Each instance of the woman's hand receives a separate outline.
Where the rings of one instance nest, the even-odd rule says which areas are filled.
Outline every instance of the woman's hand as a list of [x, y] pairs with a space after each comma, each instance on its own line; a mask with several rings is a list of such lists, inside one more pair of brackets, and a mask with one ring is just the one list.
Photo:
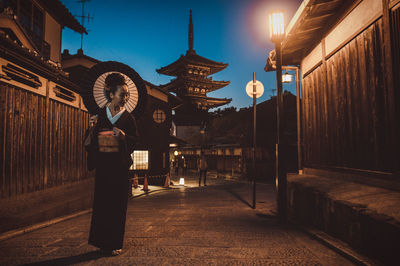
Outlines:
[[125, 139], [125, 132], [120, 129], [116, 127], [113, 127], [114, 135], [115, 135], [121, 139]]
[[94, 127], [96, 125], [98, 118], [98, 116], [96, 115], [94, 115], [90, 117], [89, 121], [89, 125], [90, 127]]

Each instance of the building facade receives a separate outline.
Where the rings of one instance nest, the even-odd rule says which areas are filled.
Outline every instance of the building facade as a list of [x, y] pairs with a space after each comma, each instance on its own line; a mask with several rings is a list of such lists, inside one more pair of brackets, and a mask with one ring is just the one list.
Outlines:
[[400, 48], [400, 0], [328, 1], [308, 0], [302, 3], [287, 28], [287, 32], [282, 44], [283, 65], [299, 65], [301, 70], [302, 95], [301, 120], [304, 175], [295, 175], [288, 177], [288, 207], [289, 217], [299, 222], [315, 227], [341, 239], [360, 251], [389, 264], [397, 260], [400, 229], [397, 225], [400, 218], [393, 208], [400, 203], [397, 199], [400, 188], [400, 144], [399, 140], [400, 116]]
[[[393, 8], [383, 7], [382, 1], [330, 1], [325, 5], [316, 5], [315, 11], [309, 13], [302, 9], [299, 14], [308, 18], [306, 23], [295, 21], [289, 24], [288, 31], [296, 33], [284, 40], [282, 51], [284, 64], [300, 64], [302, 73], [302, 122], [304, 167], [313, 168], [324, 168], [333, 170], [346, 169], [358, 169], [362, 171], [377, 171], [388, 175], [398, 173], [400, 169], [398, 132], [399, 126], [399, 98], [398, 79], [399, 51], [398, 10], [394, 5], [395, 1], [390, 2]], [[321, 26], [321, 22], [329, 23], [330, 27]], [[317, 17], [326, 12], [323, 18]], [[386, 22], [386, 17], [391, 18]]]
[[82, 146], [82, 138], [88, 122], [88, 114], [82, 103], [79, 87], [69, 80], [67, 73], [61, 68], [61, 35], [63, 27], [68, 27], [80, 33], [87, 32], [59, 1], [10, 1], [0, 1], [0, 97], [1, 101], [0, 116], [1, 131], [0, 136], [1, 153], [0, 161], [1, 199], [17, 195], [49, 188], [84, 179], [90, 176], [86, 169], [85, 152]]
[[80, 87], [71, 81], [61, 65], [61, 40], [63, 27], [68, 27], [79, 33], [87, 33], [60, 1], [2, 0], [0, 5], [0, 206], [1, 220], [0, 233], [90, 208], [93, 194], [93, 174], [87, 170], [86, 155], [83, 145], [83, 137], [89, 121], [89, 114], [83, 104], [80, 94]]

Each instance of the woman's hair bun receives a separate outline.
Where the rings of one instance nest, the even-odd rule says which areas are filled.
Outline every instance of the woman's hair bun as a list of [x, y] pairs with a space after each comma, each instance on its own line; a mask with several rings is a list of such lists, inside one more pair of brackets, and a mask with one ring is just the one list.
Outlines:
[[119, 85], [121, 86], [125, 84], [125, 78], [119, 73], [112, 73], [107, 76], [105, 80], [106, 90], [110, 90], [110, 89]]

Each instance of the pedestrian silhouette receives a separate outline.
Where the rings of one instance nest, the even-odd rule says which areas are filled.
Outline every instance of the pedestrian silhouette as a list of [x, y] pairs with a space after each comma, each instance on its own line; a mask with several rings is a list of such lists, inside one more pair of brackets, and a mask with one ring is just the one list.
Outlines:
[[203, 175], [204, 177], [204, 186], [208, 186], [206, 184], [206, 179], [208, 166], [206, 158], [203, 153], [202, 151], [200, 157], [197, 162], [199, 175], [199, 186], [201, 186], [201, 181]]

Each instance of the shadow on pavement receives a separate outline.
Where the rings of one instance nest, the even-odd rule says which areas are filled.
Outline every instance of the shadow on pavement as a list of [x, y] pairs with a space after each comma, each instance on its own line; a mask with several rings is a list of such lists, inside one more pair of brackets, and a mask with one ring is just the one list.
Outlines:
[[239, 200], [243, 203], [251, 208], [252, 208], [252, 205], [244, 199], [237, 193], [231, 189], [227, 188], [229, 189], [226, 189], [226, 191], [233, 195], [233, 196]]
[[106, 255], [102, 255], [99, 251], [93, 251], [85, 253], [74, 256], [59, 258], [44, 261], [34, 262], [36, 263], [23, 264], [27, 266], [40, 265], [71, 265], [75, 264], [92, 260], [95, 260], [105, 256]]
[[256, 213], [257, 216], [261, 218], [268, 219], [276, 219], [277, 217], [276, 215], [270, 214]]

